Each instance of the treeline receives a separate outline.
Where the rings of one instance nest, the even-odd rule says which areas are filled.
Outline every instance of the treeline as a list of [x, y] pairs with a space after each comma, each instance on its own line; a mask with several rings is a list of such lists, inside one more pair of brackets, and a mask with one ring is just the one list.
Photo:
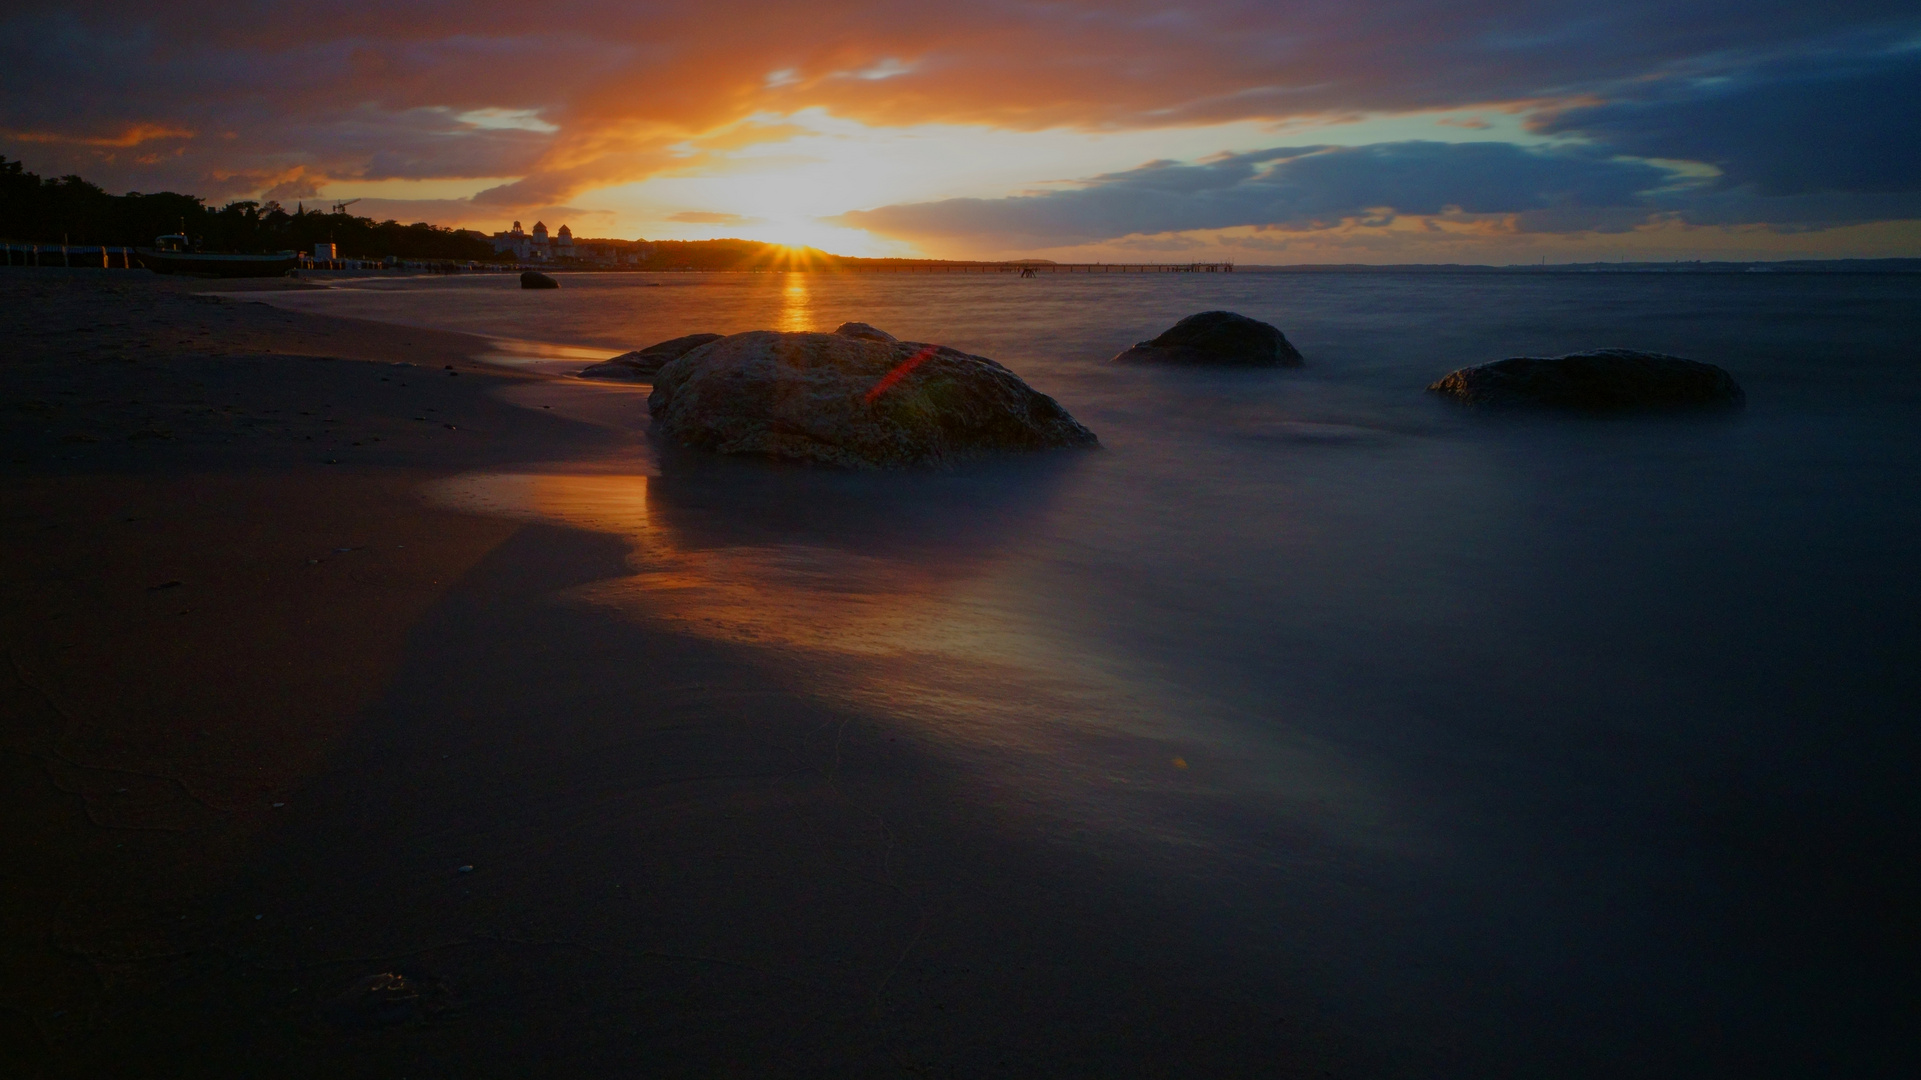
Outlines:
[[214, 210], [197, 197], [169, 192], [115, 196], [75, 175], [46, 179], [25, 170], [21, 162], [0, 157], [0, 239], [32, 243], [150, 247], [158, 235], [185, 233], [198, 250], [247, 253], [293, 250], [311, 251], [313, 244], [334, 241], [340, 258], [375, 259], [391, 256], [422, 260], [489, 261], [499, 258], [488, 241], [470, 233], [423, 223], [407, 225], [341, 213], [287, 209], [276, 202], [234, 201]]

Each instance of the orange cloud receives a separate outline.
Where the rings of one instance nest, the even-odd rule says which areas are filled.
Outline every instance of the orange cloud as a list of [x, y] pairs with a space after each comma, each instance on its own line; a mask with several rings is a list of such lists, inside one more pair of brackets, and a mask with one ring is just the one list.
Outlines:
[[192, 139], [197, 134], [193, 130], [161, 124], [135, 123], [126, 126], [116, 135], [96, 136], [76, 135], [45, 131], [5, 132], [3, 137], [21, 142], [37, 144], [63, 144], [107, 148], [129, 148], [148, 142], [165, 139]]

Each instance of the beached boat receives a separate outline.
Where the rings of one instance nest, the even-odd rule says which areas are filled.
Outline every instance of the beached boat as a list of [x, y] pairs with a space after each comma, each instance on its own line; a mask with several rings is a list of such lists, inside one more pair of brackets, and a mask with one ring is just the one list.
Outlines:
[[157, 273], [164, 273], [222, 277], [266, 277], [279, 276], [298, 266], [298, 253], [291, 251], [267, 254], [214, 254], [187, 250], [187, 237], [178, 235], [156, 237], [155, 246], [135, 248], [135, 257], [143, 266]]

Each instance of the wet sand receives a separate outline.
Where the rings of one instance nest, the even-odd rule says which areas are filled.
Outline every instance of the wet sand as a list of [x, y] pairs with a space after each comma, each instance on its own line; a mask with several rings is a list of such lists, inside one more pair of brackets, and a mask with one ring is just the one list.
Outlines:
[[[634, 436], [504, 400], [538, 400], [541, 377], [471, 365], [477, 338], [284, 312], [143, 274], [0, 273], [0, 476], [6, 745], [0, 901], [0, 1055], [21, 1075], [533, 1076], [1421, 1075], [1450, 1054], [1446, 1038], [1381, 1040], [1325, 1011], [1305, 974], [1250, 957], [1208, 929], [1246, 921], [1170, 865], [1146, 871], [1023, 814], [1017, 793], [984, 794], [911, 732], [795, 692], [759, 654], [582, 600], [579, 587], [624, 575], [630, 550], [621, 537], [451, 510], [421, 493], [462, 470], [530, 462], [619, 462]], [[382, 975], [405, 978], [406, 992], [368, 993]]]

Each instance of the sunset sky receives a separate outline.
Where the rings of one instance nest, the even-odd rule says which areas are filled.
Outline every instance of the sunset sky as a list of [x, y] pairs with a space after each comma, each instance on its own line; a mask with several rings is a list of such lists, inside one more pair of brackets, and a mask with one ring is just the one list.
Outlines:
[[43, 175], [76, 172], [109, 188], [318, 203], [358, 198], [354, 213], [492, 230], [539, 219], [586, 237], [759, 238], [853, 254], [1082, 259], [1228, 259], [1246, 263], [1472, 261], [1921, 255], [1921, 8], [1876, 0], [1581, 0], [1311, 0], [1307, 2], [881, 2], [348, 2], [317, 6], [216, 0], [12, 2], [0, 42], [0, 149]]

